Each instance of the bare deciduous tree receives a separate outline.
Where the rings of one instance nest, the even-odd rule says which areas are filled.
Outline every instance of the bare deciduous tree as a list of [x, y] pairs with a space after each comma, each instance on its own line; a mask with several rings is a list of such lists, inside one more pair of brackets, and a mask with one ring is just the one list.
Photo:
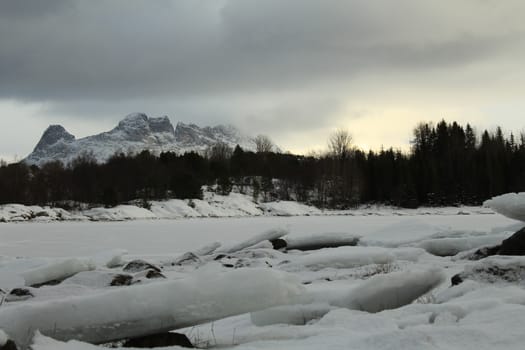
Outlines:
[[213, 145], [209, 147], [208, 148], [205, 153], [207, 158], [213, 160], [225, 160], [231, 157], [231, 156], [233, 152], [231, 148], [226, 144], [222, 142], [218, 142]]
[[349, 157], [352, 147], [352, 137], [348, 130], [344, 129], [338, 129], [333, 132], [330, 136], [328, 144], [329, 152], [335, 157], [341, 159], [345, 159]]
[[259, 153], [268, 153], [273, 151], [274, 147], [274, 145], [272, 141], [268, 136], [260, 134], [261, 135], [257, 135], [254, 139], [254, 141], [256, 148], [256, 152]]

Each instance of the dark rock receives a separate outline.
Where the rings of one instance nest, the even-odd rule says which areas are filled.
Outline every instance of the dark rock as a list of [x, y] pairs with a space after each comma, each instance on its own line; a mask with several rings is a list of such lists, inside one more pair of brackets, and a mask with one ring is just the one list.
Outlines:
[[148, 270], [145, 276], [148, 279], [162, 278], [166, 278], [163, 274], [155, 270]]
[[[459, 274], [459, 277], [462, 281], [467, 279], [485, 283], [510, 283], [523, 285], [525, 278], [525, 262], [513, 259], [503, 259], [495, 257], [489, 257], [482, 260], [471, 266], [467, 266], [464, 271]], [[460, 283], [458, 277], [456, 277], [456, 281]]]
[[201, 259], [195, 254], [191, 252], [187, 252], [175, 260], [172, 265], [186, 265], [194, 263], [200, 263]]
[[460, 274], [455, 274], [457, 275], [452, 276], [451, 281], [452, 286], [458, 285], [462, 283], [463, 281], [463, 280]]
[[189, 348], [194, 348], [194, 347], [185, 334], [173, 333], [169, 333], [163, 333], [146, 336], [132, 339], [126, 341], [123, 345], [123, 347], [148, 348], [178, 346]]
[[274, 249], [279, 250], [284, 249], [287, 247], [287, 243], [284, 239], [280, 238], [272, 240], [270, 240], [270, 241]]
[[334, 248], [346, 246], [355, 246], [359, 243], [360, 237], [352, 237], [349, 239], [341, 240], [337, 239], [329, 240], [331, 239], [318, 240], [314, 240], [310, 241], [306, 240], [299, 242], [287, 242], [287, 250], [296, 250], [305, 251], [318, 250], [328, 248]]
[[16, 345], [12, 340], [8, 340], [3, 346], [0, 346], [0, 350], [17, 350], [17, 346]]
[[33, 296], [33, 295], [28, 289], [22, 288], [15, 288], [10, 291], [9, 295], [20, 296]]
[[165, 117], [155, 118], [149, 118], [148, 123], [151, 131], [155, 133], [168, 133], [173, 134], [175, 133], [174, 128], [169, 119], [167, 116], [163, 116]]
[[253, 261], [248, 259], [238, 259], [235, 263], [234, 268], [241, 268], [248, 267], [252, 266]]
[[29, 289], [25, 288], [13, 288], [6, 297], [5, 300], [6, 302], [19, 301], [27, 300], [28, 299], [34, 297], [34, 296]]
[[114, 276], [110, 284], [110, 286], [126, 286], [131, 285], [133, 277], [130, 275], [122, 274], [118, 274]]
[[521, 255], [519, 256], [525, 255], [525, 228], [522, 228], [510, 237], [502, 241], [501, 247], [498, 254], [501, 255]]
[[226, 257], [229, 257], [225, 254], [219, 254], [215, 256], [214, 259], [215, 261], [220, 260]]
[[477, 250], [473, 253], [468, 256], [467, 259], [470, 260], [478, 260], [491, 256], [499, 254], [501, 247], [501, 245], [495, 245], [497, 246], [483, 247]]
[[237, 252], [234, 254], [236, 258], [239, 258], [252, 260], [257, 259], [263, 259], [267, 258], [272, 259], [280, 257], [278, 256], [280, 255], [276, 255], [273, 251], [264, 249], [255, 249], [253, 250], [245, 250]]
[[143, 260], [138, 259], [132, 261], [128, 263], [124, 266], [123, 270], [127, 272], [139, 272], [149, 270], [151, 269], [156, 271], [159, 272], [161, 271], [159, 267], [153, 265]]
[[360, 237], [355, 236], [341, 237], [338, 232], [334, 234], [330, 233], [316, 236], [307, 239], [301, 239], [297, 240], [278, 238], [270, 241], [274, 249], [278, 250], [282, 250], [286, 249], [291, 250], [298, 250], [303, 251], [318, 250], [326, 248], [335, 248], [345, 246], [355, 246], [359, 243]]

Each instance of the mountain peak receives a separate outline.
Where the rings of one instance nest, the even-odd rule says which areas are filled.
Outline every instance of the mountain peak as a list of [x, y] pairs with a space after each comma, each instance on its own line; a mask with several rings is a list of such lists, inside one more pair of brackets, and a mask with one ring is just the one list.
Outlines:
[[50, 125], [44, 132], [41, 138], [35, 147], [33, 152], [44, 149], [56, 143], [61, 140], [65, 142], [70, 142], [75, 140], [75, 136], [69, 133], [63, 126], [59, 125]]
[[169, 151], [181, 154], [190, 151], [203, 152], [209, 147], [219, 142], [226, 144], [233, 148], [238, 144], [245, 149], [251, 150], [255, 148], [251, 139], [243, 135], [232, 125], [208, 127], [200, 127], [192, 123], [188, 124], [179, 122], [175, 129], [167, 116], [155, 118], [149, 118], [145, 113], [134, 113], [126, 116], [112, 130], [95, 135], [76, 139], [60, 125], [52, 125], [45, 132], [35, 149], [24, 161], [29, 164], [41, 165], [47, 162], [57, 160], [67, 164], [76, 158], [84, 152], [90, 152], [98, 162], [105, 162], [117, 152], [132, 153], [138, 153], [144, 150], [148, 150], [154, 154]]
[[183, 145], [196, 144], [194, 143], [210, 146], [218, 142], [222, 142], [227, 144], [232, 147], [235, 147], [235, 145], [240, 144], [245, 148], [249, 149], [254, 148], [249, 145], [249, 140], [247, 137], [243, 137], [238, 129], [231, 125], [219, 125], [212, 127], [207, 126], [202, 128], [192, 123], [187, 124], [182, 122], [178, 122], [175, 131], [175, 137], [177, 141]]
[[137, 128], [142, 128], [147, 127], [148, 123], [148, 118], [146, 114], [142, 113], [133, 113], [128, 115], [119, 122], [117, 128], [119, 129], [132, 128], [136, 129]]
[[149, 118], [148, 122], [150, 130], [155, 133], [167, 133], [174, 134], [175, 132], [174, 128], [169, 119], [166, 115], [162, 117], [156, 118]]

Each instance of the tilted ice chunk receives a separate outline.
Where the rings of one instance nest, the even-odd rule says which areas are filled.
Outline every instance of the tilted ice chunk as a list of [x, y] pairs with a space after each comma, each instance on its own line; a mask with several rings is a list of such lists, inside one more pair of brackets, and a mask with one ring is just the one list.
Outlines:
[[305, 324], [311, 320], [320, 318], [336, 307], [340, 307], [369, 312], [377, 312], [389, 309], [394, 309], [408, 304], [435, 288], [444, 281], [445, 277], [442, 271], [437, 268], [424, 271], [408, 271], [398, 272], [382, 275], [377, 275], [355, 286], [354, 283], [342, 283], [338, 284], [328, 283], [318, 286], [307, 286], [307, 291], [294, 301], [298, 304], [292, 305], [279, 306], [252, 313], [250, 318], [254, 324], [260, 326], [281, 323], [298, 325]]
[[450, 231], [450, 228], [446, 226], [432, 224], [421, 218], [415, 218], [417, 219], [405, 220], [399, 220], [383, 227], [366, 235], [360, 240], [359, 244], [369, 246], [397, 247], [415, 242], [425, 238], [426, 237], [431, 237], [438, 233]]
[[497, 212], [509, 218], [522, 221], [525, 221], [525, 191], [520, 193], [509, 193], [494, 197], [491, 199], [484, 202], [482, 206], [488, 207]]
[[20, 275], [25, 279], [25, 285], [29, 286], [43, 283], [55, 280], [62, 280], [79, 272], [93, 270], [96, 268], [95, 264], [90, 260], [85, 260], [74, 258], [69, 259], [58, 262], [53, 263], [24, 272]]
[[305, 304], [289, 305], [279, 306], [256, 312], [250, 313], [252, 323], [258, 326], [264, 326], [274, 324], [282, 324], [303, 325], [312, 320], [321, 318], [331, 310], [336, 308], [326, 303], [314, 303], [312, 304]]
[[124, 288], [87, 296], [75, 297], [53, 301], [0, 307], [0, 329], [4, 329], [20, 347], [25, 348], [30, 344], [35, 330], [59, 340], [75, 339], [95, 343], [102, 343], [130, 337], [135, 337], [168, 331], [248, 312], [259, 310], [278, 305], [289, 304], [304, 292], [304, 287], [291, 275], [279, 271], [252, 268], [223, 273], [212, 271], [205, 271], [185, 279]]
[[416, 246], [425, 249], [428, 253], [439, 256], [452, 256], [464, 251], [484, 246], [489, 246], [498, 244], [510, 236], [510, 233], [505, 233], [501, 234], [495, 234], [485, 235], [454, 238], [448, 238], [430, 239], [419, 242]]
[[218, 252], [228, 253], [232, 253], [255, 245], [263, 241], [277, 239], [288, 234], [289, 230], [282, 228], [279, 228], [268, 230], [252, 237], [244, 241], [237, 243], [220, 247], [217, 251]]
[[354, 235], [342, 232], [329, 232], [303, 237], [286, 237], [285, 240], [287, 249], [310, 250], [315, 250], [323, 248], [337, 247], [342, 246], [356, 246], [361, 236], [357, 235]]
[[432, 269], [428, 270], [415, 272], [396, 272], [384, 275], [378, 275], [374, 276], [350, 292], [347, 298], [332, 303], [346, 308], [370, 312], [377, 312], [388, 309], [394, 309], [408, 304], [430, 291], [439, 285], [445, 280], [445, 276], [442, 270], [438, 269]]
[[299, 266], [305, 266], [316, 271], [325, 268], [351, 268], [373, 264], [386, 264], [391, 263], [398, 259], [402, 260], [415, 261], [424, 253], [424, 250], [417, 248], [402, 248], [388, 249], [380, 247], [370, 247], [357, 246], [353, 247], [346, 247], [330, 248], [324, 249], [305, 255], [294, 257], [288, 266], [292, 267]]
[[112, 250], [105, 251], [90, 257], [74, 258], [62, 259], [46, 263], [45, 265], [33, 267], [29, 270], [25, 269], [19, 274], [25, 281], [24, 285], [29, 286], [39, 284], [55, 280], [61, 281], [80, 272], [93, 270], [98, 266], [108, 267], [110, 268], [122, 265], [123, 263], [122, 256], [128, 252], [122, 249], [114, 249]]
[[189, 263], [200, 262], [200, 257], [212, 254], [215, 251], [221, 246], [221, 242], [214, 242], [209, 244], [208, 244], [199, 248], [185, 253], [179, 256], [174, 259], [161, 262], [165, 265], [174, 265], [185, 264]]
[[[62, 286], [72, 284], [85, 286], [93, 288], [104, 288], [110, 286], [112, 282], [118, 274], [114, 273], [110, 273], [96, 270], [92, 271], [86, 271], [80, 272], [62, 282]], [[131, 276], [128, 277], [131, 279]]]
[[211, 254], [221, 246], [221, 243], [219, 242], [213, 242], [209, 244], [208, 244], [197, 249], [191, 252], [198, 256], [202, 256]]

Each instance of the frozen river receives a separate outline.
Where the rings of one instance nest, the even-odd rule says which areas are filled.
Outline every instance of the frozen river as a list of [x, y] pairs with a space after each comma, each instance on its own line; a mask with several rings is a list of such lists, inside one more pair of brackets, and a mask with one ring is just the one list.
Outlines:
[[[522, 276], [525, 264], [523, 257], [493, 256], [478, 261], [470, 260], [469, 255], [479, 247], [496, 245], [525, 225], [497, 214], [465, 212], [455, 207], [415, 215], [375, 212], [364, 215], [180, 219], [176, 220], [141, 220], [113, 222], [0, 223], [0, 287], [7, 292], [22, 287], [33, 295], [28, 299], [10, 299], [0, 307], [0, 327], [21, 344], [32, 342], [34, 350], [85, 350], [106, 349], [84, 343], [52, 340], [85, 339], [86, 329], [95, 329], [89, 336], [104, 340], [126, 338], [128, 322], [139, 320], [142, 326], [151, 327], [151, 319], [183, 322], [169, 325], [188, 336], [191, 342], [202, 347], [251, 350], [274, 349], [406, 349], [411, 350], [454, 349], [458, 350], [501, 349], [522, 349], [525, 338], [522, 328], [525, 317], [525, 290]], [[323, 233], [347, 233], [348, 237], [361, 236], [358, 246], [319, 249], [311, 251], [277, 251], [265, 245], [202, 254], [183, 263], [173, 263], [182, 254], [218, 241], [225, 247], [276, 228], [289, 230], [288, 244], [298, 237], [340, 237]], [[138, 257], [162, 268], [163, 278], [149, 279], [144, 271], [128, 272], [124, 265]], [[111, 282], [116, 274], [126, 274], [131, 280], [131, 286], [114, 286]], [[463, 284], [451, 286], [451, 277], [461, 273]], [[60, 280], [60, 284], [38, 287], [38, 282]], [[37, 328], [44, 334], [33, 337], [30, 331]], [[118, 337], [112, 328], [122, 326]]]
[[345, 216], [264, 217], [238, 218], [208, 218], [169, 220], [142, 220], [115, 222], [63, 222], [41, 223], [0, 223], [0, 255], [38, 257], [85, 256], [117, 248], [126, 249], [130, 254], [151, 255], [166, 255], [184, 252], [201, 246], [211, 241], [230, 242], [248, 237], [271, 228], [280, 227], [288, 228], [291, 235], [297, 236], [329, 232], [345, 232], [364, 236], [366, 239], [386, 241], [395, 240], [414, 240], [444, 231], [489, 231], [494, 228], [516, 224], [518, 222], [496, 214], [473, 214], [469, 215], [422, 215], [400, 216], [393, 215]]

